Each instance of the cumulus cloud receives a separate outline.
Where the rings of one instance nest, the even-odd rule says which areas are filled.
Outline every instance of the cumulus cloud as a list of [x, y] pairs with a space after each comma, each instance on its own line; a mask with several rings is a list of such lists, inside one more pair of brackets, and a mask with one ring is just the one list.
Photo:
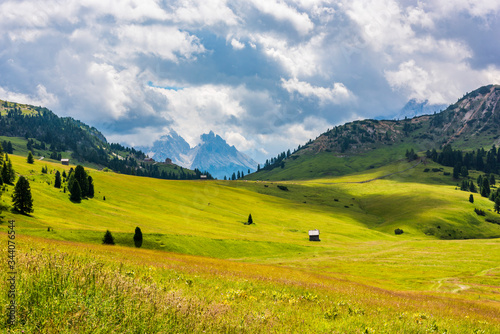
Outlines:
[[147, 144], [173, 128], [195, 146], [201, 134], [212, 130], [259, 161], [307, 141], [333, 125], [359, 118], [393, 114], [411, 98], [427, 99], [434, 103], [452, 103], [466, 92], [491, 83], [500, 83], [500, 46], [496, 42], [500, 25], [500, 3], [486, 0], [431, 1], [359, 0], [260, 0], [242, 1], [220, 0], [67, 0], [21, 0], [5, 0], [0, 3], [0, 98], [50, 107], [59, 115], [75, 117], [97, 127], [112, 140], [128, 144]]
[[13, 92], [0, 86], [0, 99], [8, 101], [39, 106], [49, 107], [53, 108], [57, 106], [58, 100], [56, 96], [48, 92], [45, 86], [39, 84], [36, 88], [36, 93], [33, 95], [28, 95], [21, 93]]
[[233, 38], [231, 41], [231, 44], [233, 48], [237, 50], [241, 50], [245, 48], [245, 44], [244, 44], [237, 40]]
[[313, 23], [310, 19], [307, 13], [303, 12], [301, 13], [283, 1], [267, 0], [252, 0], [252, 2], [256, 8], [264, 14], [269, 15], [273, 17], [279, 21], [285, 21], [290, 22], [293, 27], [302, 35], [309, 33], [314, 27]]
[[352, 93], [341, 83], [334, 83], [332, 88], [329, 88], [314, 86], [307, 82], [300, 81], [296, 78], [286, 80], [282, 78], [282, 86], [290, 93], [296, 92], [301, 95], [307, 97], [315, 97], [319, 99], [321, 103], [331, 103], [338, 104], [348, 102], [354, 98]]

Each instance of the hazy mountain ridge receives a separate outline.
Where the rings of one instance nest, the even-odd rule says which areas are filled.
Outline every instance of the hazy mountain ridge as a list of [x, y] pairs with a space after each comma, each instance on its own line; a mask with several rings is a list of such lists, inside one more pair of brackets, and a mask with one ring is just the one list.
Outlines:
[[162, 136], [159, 140], [155, 141], [151, 147], [137, 147], [146, 152], [157, 161], [163, 161], [168, 157], [175, 163], [183, 167], [192, 169], [196, 168], [203, 171], [208, 171], [213, 176], [220, 179], [224, 178], [224, 176], [231, 177], [232, 173], [243, 172], [246, 174], [249, 169], [252, 173], [256, 169], [257, 163], [246, 155], [240, 152], [233, 146], [228, 145], [224, 139], [212, 132], [200, 136], [202, 142], [192, 149], [187, 142], [180, 136], [176, 132], [172, 131], [169, 135]]

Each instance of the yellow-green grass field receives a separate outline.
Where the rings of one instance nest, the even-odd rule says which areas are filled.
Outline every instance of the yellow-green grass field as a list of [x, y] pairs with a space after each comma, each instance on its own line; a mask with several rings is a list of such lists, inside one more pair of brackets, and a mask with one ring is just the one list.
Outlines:
[[[474, 208], [484, 209], [489, 217], [500, 217], [491, 211], [493, 203], [475, 193], [475, 204], [468, 203], [469, 193], [457, 190], [451, 181], [423, 171], [423, 164], [405, 172], [412, 165], [400, 162], [387, 167], [340, 178], [288, 182], [218, 181], [170, 181], [136, 177], [89, 169], [95, 184], [95, 198], [72, 204], [64, 191], [53, 187], [54, 171], [70, 170], [67, 166], [41, 160], [29, 165], [24, 157], [10, 155], [16, 172], [27, 177], [31, 185], [35, 212], [30, 216], [19, 215], [4, 209], [1, 227], [6, 232], [8, 219], [16, 219], [18, 268], [18, 323], [14, 331], [65, 332], [263, 332], [444, 333], [494, 333], [500, 324], [500, 227], [474, 214]], [[135, 249], [132, 238], [136, 225], [142, 229], [144, 240], [143, 249]], [[107, 228], [115, 235], [117, 246], [102, 246], [101, 241]], [[322, 242], [308, 242], [307, 230], [318, 228]], [[8, 206], [13, 186], [8, 186], [1, 199]], [[366, 183], [355, 183], [395, 172], [404, 172]], [[251, 212], [255, 225], [244, 225]], [[404, 229], [404, 234], [395, 236], [394, 228]], [[49, 166], [49, 174], [41, 174], [41, 167]], [[277, 184], [286, 186], [288, 191], [279, 190]], [[2, 305], [9, 303], [3, 294]], [[461, 240], [442, 240], [447, 237]], [[7, 274], [3, 271], [2, 283]]]

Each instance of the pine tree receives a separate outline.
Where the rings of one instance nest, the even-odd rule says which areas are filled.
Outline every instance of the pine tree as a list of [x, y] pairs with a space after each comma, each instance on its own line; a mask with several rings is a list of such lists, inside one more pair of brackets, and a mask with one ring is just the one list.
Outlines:
[[483, 178], [483, 181], [481, 189], [481, 196], [485, 197], [489, 197], [490, 193], [491, 192], [489, 182], [487, 177]]
[[462, 177], [467, 177], [469, 175], [468, 170], [466, 166], [462, 166], [461, 169], [461, 173]]
[[477, 192], [476, 188], [472, 180], [471, 179], [469, 186], [469, 191], [475, 193]]
[[55, 178], [54, 187], [57, 188], [61, 188], [61, 175], [59, 171], [56, 171]]
[[34, 157], [31, 151], [28, 152], [27, 163], [32, 164], [34, 163]]
[[107, 230], [103, 238], [103, 244], [112, 245], [114, 245], [115, 244], [114, 239], [110, 231], [108, 230]]
[[460, 175], [461, 168], [460, 164], [457, 163], [454, 167], [453, 172], [453, 177], [454, 179], [458, 179]]
[[94, 196], [94, 189], [93, 178], [90, 176], [88, 176], [88, 196], [89, 198], [93, 198]]
[[252, 215], [250, 213], [248, 219], [247, 224], [249, 225], [253, 223]]
[[88, 177], [86, 172], [83, 166], [79, 165], [75, 168], [74, 175], [75, 180], [79, 183], [79, 184], [81, 191], [81, 197], [83, 198], [88, 196], [89, 194], [89, 188]]
[[3, 166], [1, 171], [1, 175], [3, 182], [8, 183], [6, 184], [10, 183], [9, 180], [9, 176], [8, 172], [7, 161]]
[[140, 228], [138, 227], [136, 227], [134, 237], [133, 236], [135, 247], [139, 248], [142, 246], [143, 238], [142, 232]]
[[495, 202], [494, 209], [496, 213], [500, 213], [500, 197], [496, 197]]
[[472, 203], [474, 203], [474, 198], [472, 194], [470, 194], [469, 198], [469, 202]]
[[495, 178], [493, 174], [491, 174], [490, 177], [490, 185], [495, 185], [496, 183], [496, 182]]
[[13, 147], [11, 141], [10, 140], [7, 144], [7, 147], [5, 149], [7, 153], [12, 154], [13, 152]]
[[[3, 165], [7, 165], [8, 178], [6, 183], [11, 184], [15, 181], [16, 175], [15, 177], [15, 172], [13, 168], [12, 162], [8, 156], [6, 154], [6, 161]], [[5, 183], [5, 178], [4, 181]]]
[[27, 214], [33, 212], [33, 201], [32, 197], [29, 183], [24, 176], [20, 176], [15, 186], [13, 197], [13, 200], [12, 198], [14, 209], [23, 214]]
[[70, 200], [74, 202], [80, 202], [82, 198], [82, 192], [79, 183], [73, 178], [69, 178], [73, 180], [69, 189], [71, 195], [70, 196]]

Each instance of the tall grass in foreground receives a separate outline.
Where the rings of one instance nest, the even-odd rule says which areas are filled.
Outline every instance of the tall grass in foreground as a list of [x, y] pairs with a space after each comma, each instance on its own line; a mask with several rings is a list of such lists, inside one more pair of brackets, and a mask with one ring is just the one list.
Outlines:
[[[39, 333], [187, 333], [200, 332], [223, 333], [327, 333], [495, 333], [500, 322], [497, 308], [485, 304], [407, 293], [393, 293], [360, 285], [284, 268], [254, 265], [153, 251], [109, 246], [87, 245], [23, 237], [19, 244], [17, 285], [18, 321], [12, 332]], [[2, 310], [1, 329], [6, 329], [7, 313]], [[1, 305], [5, 309], [8, 302], [2, 293]], [[1, 280], [5, 286], [6, 271], [2, 270]]]

